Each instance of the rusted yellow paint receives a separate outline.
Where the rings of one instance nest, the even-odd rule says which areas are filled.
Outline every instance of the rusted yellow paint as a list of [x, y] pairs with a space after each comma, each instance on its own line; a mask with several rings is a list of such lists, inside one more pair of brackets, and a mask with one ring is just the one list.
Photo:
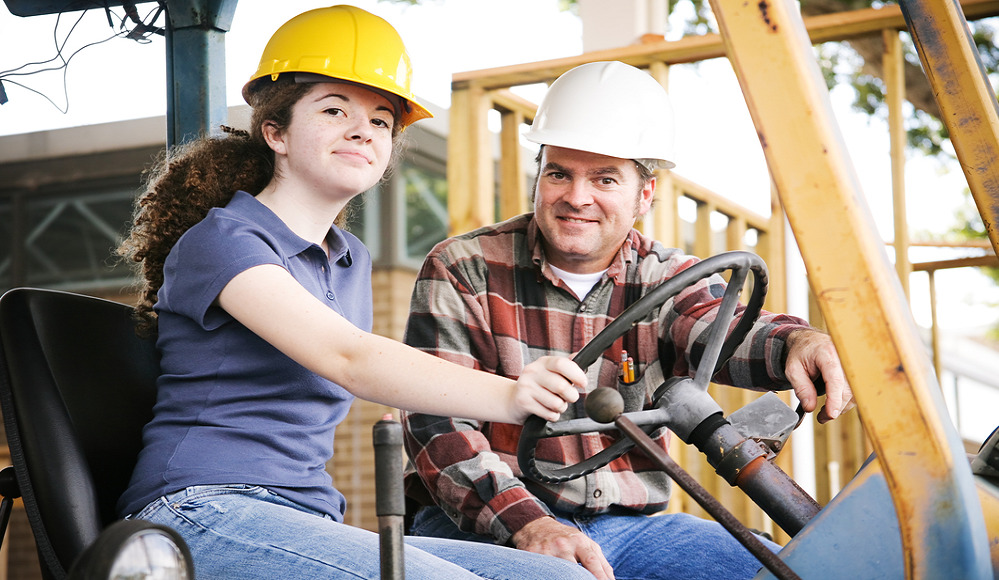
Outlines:
[[940, 498], [952, 498], [950, 506], [967, 500], [968, 491], [955, 484], [953, 473], [959, 466], [968, 469], [954, 428], [942, 420], [946, 412], [928, 359], [918, 336], [901, 288], [877, 232], [832, 113], [825, 85], [812, 53], [810, 41], [795, 5], [789, 0], [712, 0], [711, 4], [762, 143], [775, 183], [809, 273], [809, 280], [863, 414], [864, 423], [883, 467], [900, 521], [907, 578], [932, 578], [935, 552], [928, 546], [927, 533], [939, 521]]
[[959, 5], [950, 0], [928, 0], [908, 3], [906, 9], [913, 24], [910, 34], [917, 49], [950, 136], [994, 249], [999, 248], [999, 170], [999, 110], [994, 92], [984, 75], [975, 45], [970, 37], [967, 23]]

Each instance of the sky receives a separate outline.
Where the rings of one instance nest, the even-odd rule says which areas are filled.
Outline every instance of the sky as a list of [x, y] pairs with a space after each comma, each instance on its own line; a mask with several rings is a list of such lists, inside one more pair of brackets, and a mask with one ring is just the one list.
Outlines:
[[[419, 6], [364, 0], [350, 2], [385, 18], [401, 32], [414, 64], [414, 93], [422, 100], [447, 108], [452, 73], [570, 56], [582, 53], [582, 24], [575, 14], [558, 11], [557, 0], [426, 0]], [[29, 76], [6, 76], [49, 96], [55, 106], [38, 95], [4, 81], [9, 101], [0, 107], [0, 136], [159, 115], [166, 111], [163, 37], [153, 36], [145, 44], [117, 37], [84, 49], [73, 56], [66, 70], [55, 70]], [[725, 58], [671, 68], [670, 95], [677, 114], [677, 172], [763, 215], [769, 215], [770, 184], [763, 153], [735, 76]], [[103, 11], [76, 13], [65, 14], [56, 26], [55, 16], [19, 18], [0, 5], [0, 76], [23, 65], [55, 57], [57, 42], [67, 55], [87, 44], [106, 40], [114, 33]], [[834, 110], [882, 238], [892, 240], [892, 208], [887, 126], [883, 120], [850, 111], [852, 93], [840, 87], [831, 94]], [[304, 10], [331, 4], [313, 0], [240, 0], [225, 40], [227, 101], [230, 105], [243, 104], [239, 89], [254, 71], [265, 42], [279, 25]], [[910, 151], [905, 173], [911, 238], [943, 234], [953, 223], [952, 215], [962, 202], [966, 183], [955, 161], [928, 159]], [[974, 268], [937, 273], [940, 326], [957, 333], [978, 334], [999, 319], [999, 290]], [[926, 275], [914, 274], [910, 281], [914, 317], [919, 325], [928, 326], [930, 317]], [[915, 261], [948, 258], [955, 253], [913, 249], [910, 257]], [[543, 87], [518, 89], [521, 94], [537, 103], [543, 95]], [[676, 13], [670, 30], [682, 30], [683, 12]], [[139, 14], [146, 16], [156, 4], [139, 4]], [[37, 64], [25, 70], [45, 68]]]
[[[451, 73], [578, 54], [582, 47], [579, 17], [558, 11], [556, 0], [425, 0], [424, 5], [416, 6], [371, 0], [358, 0], [349, 2], [387, 19], [399, 30], [413, 59], [415, 94], [440, 106], [448, 106]], [[147, 45], [119, 38], [85, 50], [72, 59], [67, 77], [70, 93], [68, 114], [62, 115], [51, 105], [36, 107], [42, 100], [16, 88], [7, 88], [12, 101], [0, 107], [0, 135], [162, 114], [165, 109], [164, 39], [155, 35]], [[240, 89], [255, 69], [266, 41], [281, 23], [304, 11], [333, 3], [313, 0], [239, 0], [230, 30], [226, 35], [227, 98], [230, 104], [242, 104]], [[31, 61], [49, 58], [55, 55], [53, 36], [55, 17], [46, 16], [22, 18], [11, 15], [4, 5], [0, 10], [0, 71], [6, 71]], [[82, 45], [107, 38], [113, 33], [102, 10], [88, 11], [66, 45], [67, 52]], [[65, 108], [61, 72], [19, 78], [40, 87], [61, 107]], [[80, 12], [65, 14], [59, 25], [58, 37], [63, 40]], [[156, 6], [148, 3], [137, 6], [143, 16]], [[22, 114], [30, 104], [32, 116]]]

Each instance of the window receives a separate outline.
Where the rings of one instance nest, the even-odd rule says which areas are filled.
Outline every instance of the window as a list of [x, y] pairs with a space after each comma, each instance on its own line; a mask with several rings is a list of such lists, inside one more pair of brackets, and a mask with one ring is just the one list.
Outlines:
[[106, 184], [102, 186], [69, 192], [53, 193], [16, 193], [0, 199], [0, 286], [4, 289], [24, 285], [78, 291], [106, 288], [119, 288], [131, 285], [134, 278], [129, 266], [119, 262], [113, 252], [127, 230], [131, 218], [136, 189], [133, 179], [130, 183]]
[[368, 248], [374, 263], [385, 266], [403, 266], [419, 268], [430, 249], [448, 236], [449, 220], [447, 205], [447, 182], [443, 165], [421, 157], [408, 157], [387, 180], [351, 201], [351, 212], [347, 229], [362, 240]]
[[447, 183], [446, 176], [414, 165], [404, 166], [401, 175], [405, 191], [405, 202], [406, 210], [405, 229], [406, 235], [405, 258], [422, 261], [433, 246], [447, 237], [448, 233], [449, 218], [447, 206]]

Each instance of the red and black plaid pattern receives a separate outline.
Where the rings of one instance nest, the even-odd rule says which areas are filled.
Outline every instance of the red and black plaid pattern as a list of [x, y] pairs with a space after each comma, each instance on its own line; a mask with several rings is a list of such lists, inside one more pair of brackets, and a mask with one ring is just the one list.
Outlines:
[[[608, 271], [586, 297], [578, 297], [552, 273], [544, 256], [538, 228], [531, 213], [439, 243], [428, 255], [415, 286], [405, 340], [407, 344], [459, 364], [516, 379], [525, 365], [545, 355], [570, 355], [577, 352], [619, 314], [653, 288], [699, 260], [632, 231]], [[573, 513], [601, 513], [616, 505], [649, 514], [664, 509], [670, 497], [670, 480], [635, 450], [594, 473], [564, 484], [550, 485], [523, 479], [515, 457], [521, 426], [473, 421], [465, 419], [403, 413], [406, 447], [420, 477], [408, 474], [407, 489], [411, 496], [437, 502], [463, 530], [489, 535], [501, 544], [527, 523], [550, 513], [549, 507]], [[698, 360], [726, 285], [717, 275], [684, 290], [631, 329], [588, 369], [589, 391], [601, 385], [620, 389], [629, 412], [651, 404], [651, 395], [667, 375], [687, 375]], [[764, 390], [784, 384], [784, 340], [789, 333], [808, 325], [798, 318], [764, 312], [744, 343], [715, 379], [744, 388]], [[552, 469], [575, 464], [614, 443], [614, 438], [605, 433], [542, 440], [535, 453], [539, 462]], [[620, 352], [625, 349], [637, 366], [636, 381], [628, 386], [619, 381]], [[584, 416], [583, 396], [564, 413], [563, 420]], [[655, 439], [665, 450], [669, 434], [664, 430]]]

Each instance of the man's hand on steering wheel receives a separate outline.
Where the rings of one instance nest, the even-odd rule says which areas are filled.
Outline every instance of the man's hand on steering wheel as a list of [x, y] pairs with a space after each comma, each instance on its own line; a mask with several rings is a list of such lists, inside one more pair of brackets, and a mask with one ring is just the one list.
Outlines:
[[825, 423], [836, 418], [856, 405], [850, 386], [846, 381], [840, 361], [831, 339], [827, 334], [815, 330], [803, 329], [792, 332], [787, 339], [787, 354], [785, 374], [804, 410], [810, 412], [816, 408], [818, 396], [817, 390], [813, 380], [821, 377], [825, 384], [826, 402], [817, 416], [819, 423]]

